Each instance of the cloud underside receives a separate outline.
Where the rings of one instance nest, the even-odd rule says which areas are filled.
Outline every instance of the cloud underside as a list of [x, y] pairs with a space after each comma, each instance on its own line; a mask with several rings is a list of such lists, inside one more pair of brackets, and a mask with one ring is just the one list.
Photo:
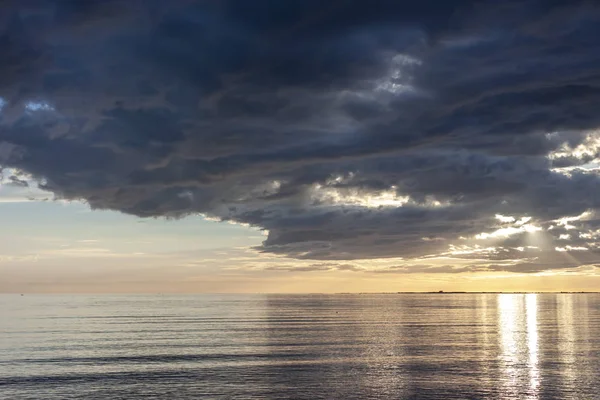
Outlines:
[[[439, 257], [483, 260], [491, 270], [511, 259], [510, 270], [528, 272], [598, 263], [600, 227], [595, 214], [600, 205], [598, 158], [600, 147], [600, 9], [589, 2], [413, 2], [379, 0], [349, 2], [241, 0], [214, 2], [175, 1], [89, 2], [48, 0], [37, 2], [7, 2], [0, 24], [0, 166], [26, 174], [60, 199], [86, 201], [93, 209], [109, 209], [144, 217], [182, 217], [193, 214], [254, 226], [269, 233], [258, 251], [307, 260], [352, 260], [401, 257], [409, 267], [412, 260]], [[25, 185], [18, 176], [6, 184]]]

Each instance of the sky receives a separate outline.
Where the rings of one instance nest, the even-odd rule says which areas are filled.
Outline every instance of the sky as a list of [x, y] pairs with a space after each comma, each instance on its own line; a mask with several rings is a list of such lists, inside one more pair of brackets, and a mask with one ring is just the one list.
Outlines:
[[4, 0], [0, 16], [0, 222], [0, 292], [253, 292], [540, 291], [592, 291], [600, 288], [600, 8], [592, 1], [529, 0], [498, 1], [279, 0], [107, 0], [100, 2], [72, 0]]

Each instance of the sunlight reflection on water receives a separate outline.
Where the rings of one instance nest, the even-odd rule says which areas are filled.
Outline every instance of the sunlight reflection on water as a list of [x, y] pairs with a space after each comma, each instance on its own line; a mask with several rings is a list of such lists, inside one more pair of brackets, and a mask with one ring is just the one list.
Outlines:
[[[502, 352], [501, 356], [504, 378], [503, 382], [505, 399], [517, 398], [538, 399], [539, 395], [540, 376], [538, 354], [538, 339], [537, 302], [538, 294], [531, 293], [529, 294], [502, 294], [498, 295], [499, 325]], [[524, 385], [526, 378], [528, 385]]]

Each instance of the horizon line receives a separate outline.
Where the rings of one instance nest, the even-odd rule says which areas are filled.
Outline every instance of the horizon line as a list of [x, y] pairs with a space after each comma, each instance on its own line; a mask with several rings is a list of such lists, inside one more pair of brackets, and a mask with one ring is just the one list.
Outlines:
[[18, 296], [33, 295], [391, 295], [414, 294], [437, 294], [441, 295], [448, 294], [600, 294], [600, 291], [399, 291], [397, 292], [256, 292], [246, 293], [224, 292], [63, 292], [0, 292], [0, 295], [14, 295]]

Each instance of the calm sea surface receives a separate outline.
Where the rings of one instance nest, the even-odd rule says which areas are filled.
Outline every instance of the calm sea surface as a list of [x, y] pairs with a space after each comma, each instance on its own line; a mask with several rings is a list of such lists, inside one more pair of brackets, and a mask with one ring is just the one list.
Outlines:
[[428, 295], [391, 294], [387, 295], [280, 295], [232, 296], [226, 295], [70, 296], [0, 295], [0, 399], [29, 399], [431, 399], [600, 399], [600, 294], [458, 294]]

